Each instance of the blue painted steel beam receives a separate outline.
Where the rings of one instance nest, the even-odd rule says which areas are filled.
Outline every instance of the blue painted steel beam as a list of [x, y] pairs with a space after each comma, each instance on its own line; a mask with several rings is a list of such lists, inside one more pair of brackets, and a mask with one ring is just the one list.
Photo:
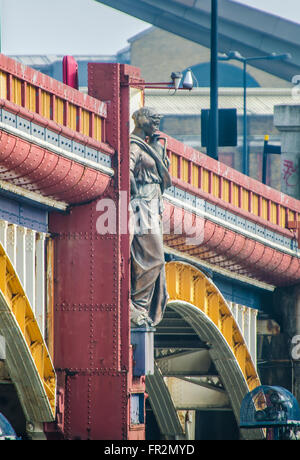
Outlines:
[[214, 272], [212, 278], [213, 281], [220, 291], [226, 300], [232, 302], [236, 303], [252, 308], [262, 311], [265, 311], [270, 301], [272, 295], [272, 291], [267, 291], [263, 289], [244, 282], [227, 277], [218, 273]]
[[32, 201], [15, 195], [10, 192], [2, 191], [1, 189], [0, 196], [0, 218], [9, 222], [29, 228], [37, 231], [44, 232], [48, 232], [48, 211], [44, 205], [37, 206], [36, 202], [30, 202]]

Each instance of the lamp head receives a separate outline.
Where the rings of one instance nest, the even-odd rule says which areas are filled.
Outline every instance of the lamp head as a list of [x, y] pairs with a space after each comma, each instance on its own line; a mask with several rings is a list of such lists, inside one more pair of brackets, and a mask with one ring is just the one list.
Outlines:
[[288, 60], [292, 58], [290, 57], [292, 57], [290, 53], [278, 54], [274, 52], [272, 54], [271, 52], [270, 59], [284, 60]]
[[191, 69], [187, 69], [187, 71], [182, 84], [183, 88], [191, 90], [193, 87], [193, 78]]
[[182, 77], [183, 76], [181, 72], [172, 72], [171, 77], [175, 90], [178, 90]]
[[227, 54], [225, 53], [218, 53], [218, 59], [221, 60], [229, 60], [229, 58]]
[[230, 51], [228, 54], [228, 58], [230, 59], [243, 60], [244, 58], [240, 53], [239, 51]]

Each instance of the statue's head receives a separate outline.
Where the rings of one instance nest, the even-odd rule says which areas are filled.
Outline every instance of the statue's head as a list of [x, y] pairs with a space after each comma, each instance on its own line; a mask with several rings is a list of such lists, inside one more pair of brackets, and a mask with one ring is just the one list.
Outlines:
[[135, 128], [138, 129], [143, 130], [147, 136], [151, 136], [159, 129], [160, 121], [162, 117], [161, 115], [157, 113], [155, 109], [148, 107], [142, 107], [134, 112], [132, 116], [135, 124]]

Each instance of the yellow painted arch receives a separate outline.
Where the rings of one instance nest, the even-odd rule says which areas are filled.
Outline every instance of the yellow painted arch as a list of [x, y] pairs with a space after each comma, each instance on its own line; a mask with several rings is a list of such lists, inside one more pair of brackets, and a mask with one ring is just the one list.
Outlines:
[[250, 391], [260, 385], [260, 381], [247, 346], [237, 323], [226, 301], [216, 287], [200, 270], [189, 264], [181, 262], [172, 261], [166, 264], [166, 275], [167, 287], [170, 298], [168, 302], [177, 301], [182, 301], [193, 305], [204, 313], [214, 324], [223, 336], [236, 359]]
[[29, 419], [39, 421], [53, 421], [55, 417], [56, 397], [56, 374], [48, 350], [25, 292], [14, 268], [1, 243], [0, 245], [0, 333], [5, 337], [7, 350], [7, 364], [13, 381], [17, 389], [25, 414]]

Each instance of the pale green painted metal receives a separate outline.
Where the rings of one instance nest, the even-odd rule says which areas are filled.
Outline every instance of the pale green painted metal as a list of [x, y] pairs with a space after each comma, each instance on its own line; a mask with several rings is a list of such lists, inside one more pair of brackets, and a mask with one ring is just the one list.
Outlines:
[[177, 413], [172, 400], [168, 389], [165, 383], [160, 370], [156, 364], [154, 366], [154, 374], [146, 376], [146, 392], [148, 393], [152, 409], [155, 415], [159, 427], [162, 434], [168, 437], [168, 439], [184, 439], [184, 433]]

